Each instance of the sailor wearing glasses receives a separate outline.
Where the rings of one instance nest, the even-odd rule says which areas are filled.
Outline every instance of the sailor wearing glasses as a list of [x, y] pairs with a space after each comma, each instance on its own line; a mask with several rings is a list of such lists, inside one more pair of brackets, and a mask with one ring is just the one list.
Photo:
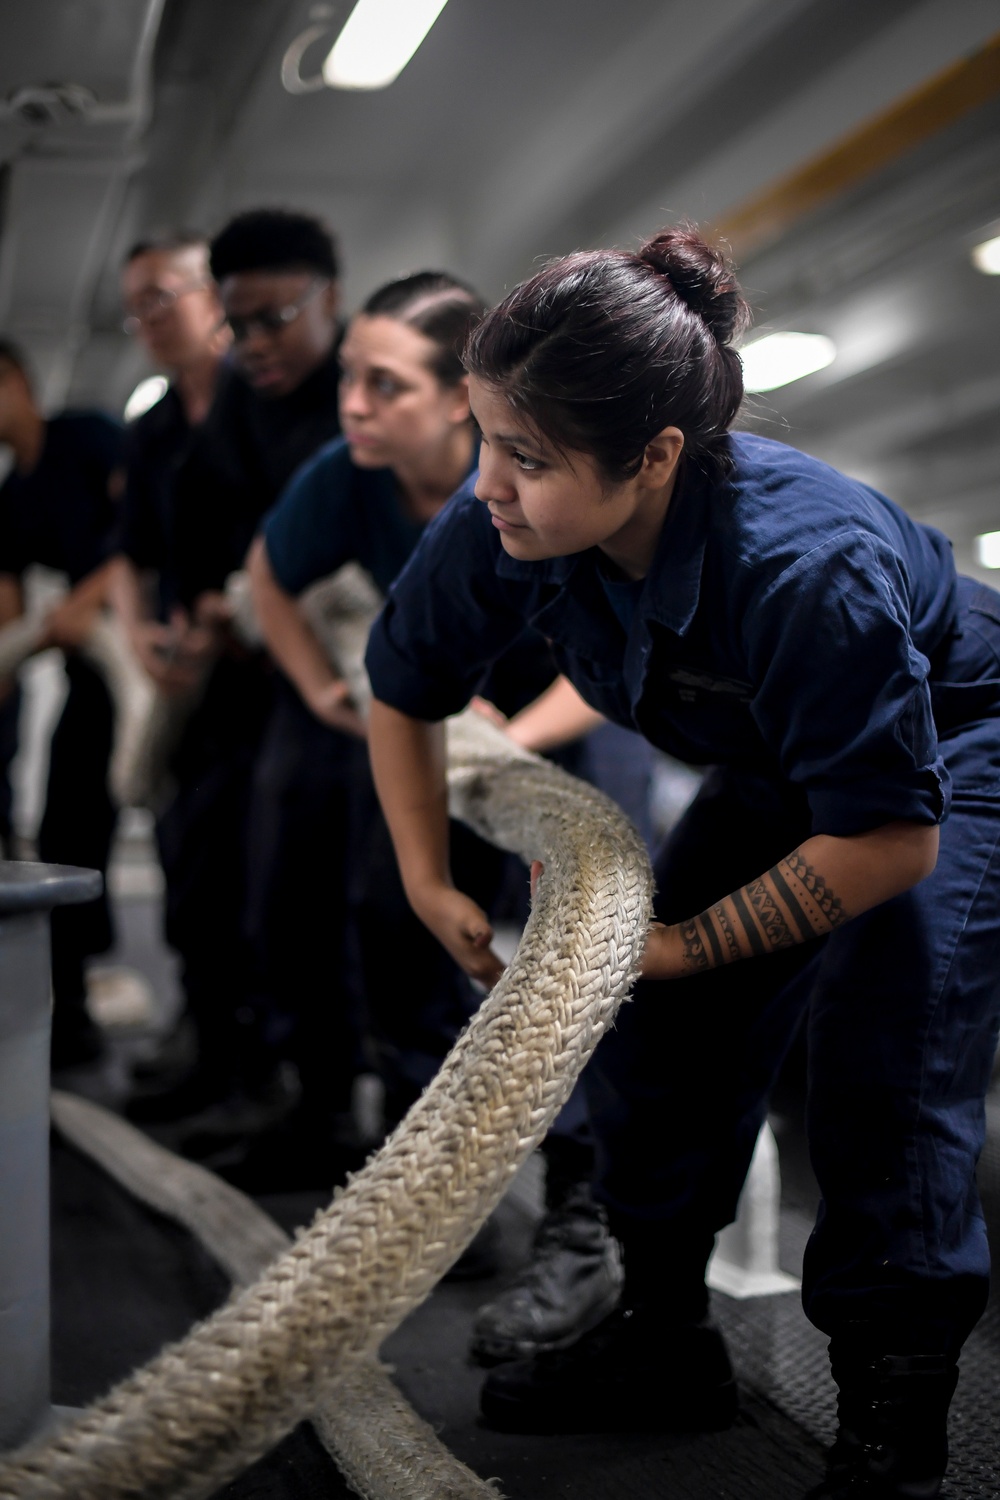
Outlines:
[[[232, 640], [223, 588], [227, 575], [240, 568], [258, 524], [297, 467], [337, 433], [338, 264], [332, 236], [320, 221], [300, 213], [259, 209], [241, 214], [224, 227], [209, 246], [207, 270], [216, 288], [211, 335], [229, 349], [218, 369], [217, 385], [199, 422], [189, 418], [187, 438], [175, 431], [176, 446], [157, 520], [149, 503], [145, 515], [158, 537], [153, 553], [133, 550], [133, 562], [160, 572], [160, 686], [210, 665], [207, 689], [177, 748], [172, 765], [174, 793], [159, 822], [160, 847], [167, 880], [167, 937], [182, 957], [189, 1015], [196, 1027], [198, 1061], [192, 1071], [171, 1078], [166, 1066], [155, 1087], [134, 1098], [129, 1111], [136, 1120], [174, 1119], [259, 1090], [270, 1062], [257, 1048], [253, 1024], [262, 981], [260, 963], [247, 933], [248, 809], [253, 768], [272, 709], [274, 678], [261, 655], [249, 654]], [[172, 283], [169, 306], [134, 305], [143, 333], [202, 294]]]

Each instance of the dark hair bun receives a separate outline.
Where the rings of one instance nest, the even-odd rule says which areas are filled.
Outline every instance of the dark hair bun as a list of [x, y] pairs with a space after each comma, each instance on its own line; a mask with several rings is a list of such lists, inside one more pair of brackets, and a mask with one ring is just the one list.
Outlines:
[[750, 324], [750, 311], [731, 268], [720, 250], [709, 245], [692, 226], [683, 226], [662, 231], [643, 245], [637, 254], [639, 260], [667, 279], [680, 299], [701, 318], [719, 344], [728, 343]]

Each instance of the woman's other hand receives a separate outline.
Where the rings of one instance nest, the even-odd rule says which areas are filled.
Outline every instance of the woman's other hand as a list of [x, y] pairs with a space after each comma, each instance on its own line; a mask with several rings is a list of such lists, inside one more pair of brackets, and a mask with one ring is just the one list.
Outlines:
[[470, 701], [469, 707], [499, 729], [507, 731], [509, 723], [508, 718], [492, 703], [488, 700], [479, 696], [474, 696]]
[[315, 685], [311, 684], [305, 700], [312, 714], [327, 726], [362, 739], [367, 738], [367, 727], [351, 700], [349, 689], [345, 681], [331, 677], [324, 682]]
[[440, 885], [411, 894], [411, 902], [417, 914], [466, 974], [488, 988], [492, 988], [503, 972], [504, 965], [491, 947], [493, 931], [487, 916], [471, 898], [449, 885]]
[[52, 609], [46, 618], [44, 644], [58, 647], [64, 650], [76, 650], [84, 644], [92, 632], [102, 609], [102, 604], [96, 600], [70, 593], [66, 599]]

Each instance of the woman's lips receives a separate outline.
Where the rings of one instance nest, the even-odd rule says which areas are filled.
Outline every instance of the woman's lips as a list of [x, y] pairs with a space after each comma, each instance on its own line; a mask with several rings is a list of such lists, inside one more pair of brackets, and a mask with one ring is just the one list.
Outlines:
[[502, 532], [508, 531], [512, 532], [517, 530], [528, 529], [524, 523], [518, 523], [511, 521], [491, 510], [492, 525]]

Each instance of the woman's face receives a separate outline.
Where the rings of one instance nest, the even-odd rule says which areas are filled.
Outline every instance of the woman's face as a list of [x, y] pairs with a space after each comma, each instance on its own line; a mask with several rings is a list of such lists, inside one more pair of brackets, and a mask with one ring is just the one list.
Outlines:
[[523, 562], [569, 555], [597, 546], [628, 567], [639, 543], [644, 554], [648, 537], [661, 525], [683, 439], [676, 429], [677, 442], [665, 466], [648, 455], [637, 477], [613, 484], [606, 479], [592, 456], [578, 451], [562, 453], [549, 442], [493, 388], [471, 376], [470, 399], [473, 414], [481, 430], [480, 473], [475, 495], [487, 504], [506, 552]]
[[454, 386], [443, 385], [429, 366], [438, 351], [432, 339], [392, 317], [359, 315], [352, 321], [341, 349], [340, 411], [342, 427], [353, 461], [364, 468], [407, 466], [420, 463], [432, 464], [470, 414], [465, 380]]

